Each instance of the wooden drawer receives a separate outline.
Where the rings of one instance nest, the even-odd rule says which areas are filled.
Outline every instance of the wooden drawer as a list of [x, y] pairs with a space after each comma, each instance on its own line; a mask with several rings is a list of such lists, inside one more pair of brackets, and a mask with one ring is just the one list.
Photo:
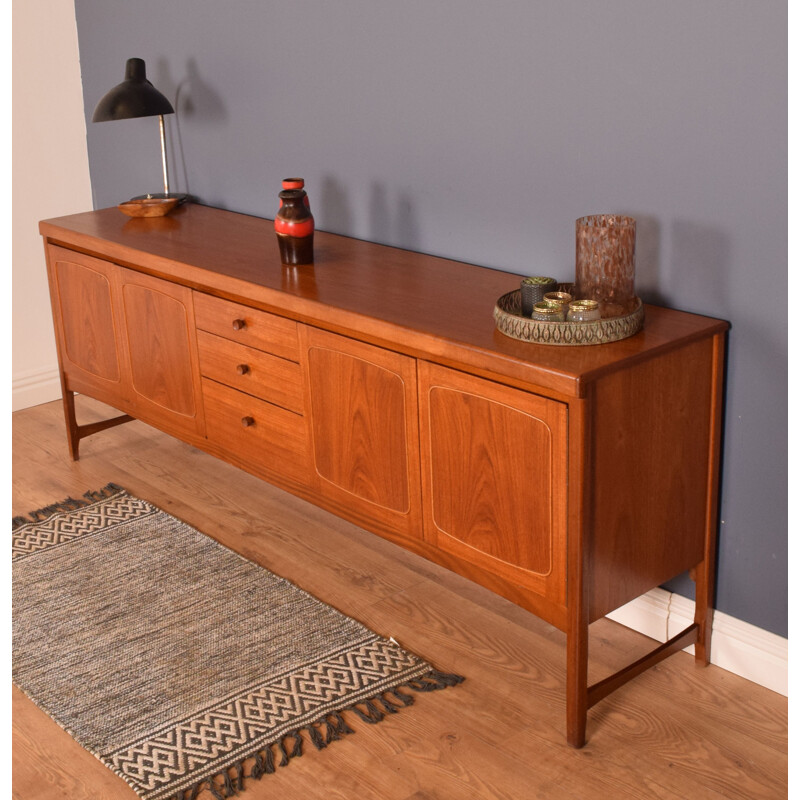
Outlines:
[[297, 325], [295, 321], [250, 308], [246, 306], [198, 292], [194, 292], [195, 319], [197, 328], [245, 345], [256, 348], [293, 361], [299, 361]]
[[298, 413], [303, 414], [303, 389], [301, 368], [299, 364], [203, 331], [198, 331], [197, 336], [201, 373], [206, 377]]
[[299, 415], [203, 377], [203, 394], [207, 423], [207, 440], [222, 448], [231, 460], [257, 472], [265, 472], [282, 480], [305, 485], [308, 481], [308, 445], [305, 418]]

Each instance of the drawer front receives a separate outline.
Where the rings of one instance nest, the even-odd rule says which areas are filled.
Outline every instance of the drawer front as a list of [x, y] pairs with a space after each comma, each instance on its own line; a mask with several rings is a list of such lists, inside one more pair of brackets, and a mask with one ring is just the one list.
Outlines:
[[201, 373], [205, 377], [247, 393], [297, 413], [303, 414], [303, 390], [301, 369], [299, 364], [203, 331], [198, 331], [197, 336]]
[[209, 332], [236, 342], [268, 352], [285, 359], [299, 361], [297, 325], [294, 321], [236, 303], [201, 293], [195, 291], [194, 298], [196, 325], [198, 329]]
[[304, 417], [205, 378], [203, 382], [203, 394], [207, 425], [207, 439], [220, 447], [237, 463], [278, 478], [303, 485], [308, 483], [308, 441]]

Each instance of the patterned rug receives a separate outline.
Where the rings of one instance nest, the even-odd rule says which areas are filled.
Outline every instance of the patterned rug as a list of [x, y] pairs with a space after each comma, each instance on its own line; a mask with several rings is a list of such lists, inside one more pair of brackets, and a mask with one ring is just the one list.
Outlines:
[[207, 789], [216, 799], [235, 796], [248, 780], [261, 778], [303, 753], [304, 742], [319, 750], [350, 732], [358, 720], [374, 724], [413, 702], [414, 694], [456, 685], [462, 678], [436, 671], [426, 662], [159, 509], [112, 484], [79, 500], [70, 499], [13, 520], [13, 680], [42, 710], [147, 800], [187, 800]]

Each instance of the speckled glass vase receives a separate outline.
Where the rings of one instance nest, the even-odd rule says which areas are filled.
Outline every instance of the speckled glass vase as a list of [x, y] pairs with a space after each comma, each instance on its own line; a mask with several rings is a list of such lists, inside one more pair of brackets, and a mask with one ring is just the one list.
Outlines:
[[632, 217], [608, 214], [581, 217], [576, 220], [576, 298], [598, 300], [603, 318], [622, 315], [631, 311], [636, 306], [636, 295], [634, 290], [636, 222]]

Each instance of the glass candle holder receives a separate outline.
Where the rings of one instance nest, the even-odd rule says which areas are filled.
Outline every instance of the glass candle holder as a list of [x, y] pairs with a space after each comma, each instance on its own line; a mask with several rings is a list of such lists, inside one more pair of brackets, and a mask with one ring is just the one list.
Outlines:
[[520, 288], [521, 296], [521, 311], [523, 316], [530, 317], [535, 303], [542, 300], [544, 293], [557, 285], [556, 280], [551, 277], [539, 276], [525, 277], [521, 282]]
[[567, 320], [576, 322], [596, 320], [601, 319], [601, 314], [598, 301], [592, 300], [578, 300], [570, 303], [567, 314]]
[[534, 305], [531, 316], [533, 319], [545, 321], [556, 321], [561, 322], [565, 321], [565, 315], [563, 306], [561, 304], [548, 301], [540, 301]]
[[576, 220], [576, 293], [579, 298], [596, 300], [604, 306], [603, 316], [613, 316], [631, 311], [637, 302], [634, 289], [636, 222], [634, 218], [620, 215], [602, 214], [583, 217]]
[[565, 316], [569, 305], [573, 298], [572, 295], [566, 292], [558, 291], [550, 291], [545, 293], [542, 300], [561, 305], [565, 314]]

